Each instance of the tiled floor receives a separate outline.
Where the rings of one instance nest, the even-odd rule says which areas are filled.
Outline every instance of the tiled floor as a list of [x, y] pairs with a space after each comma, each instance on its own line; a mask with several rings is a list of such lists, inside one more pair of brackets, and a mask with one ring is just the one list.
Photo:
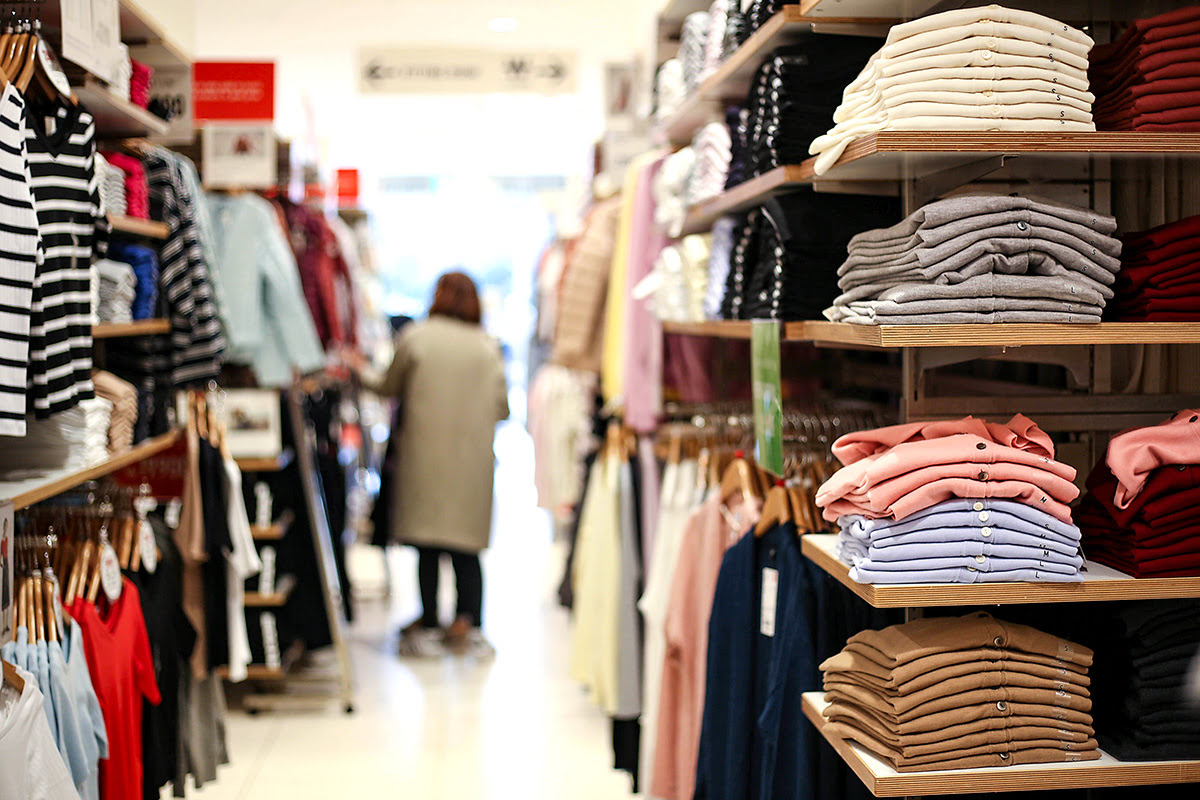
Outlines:
[[551, 544], [546, 517], [534, 505], [530, 444], [522, 430], [511, 425], [501, 429], [496, 448], [500, 456], [494, 545], [485, 557], [486, 631], [499, 653], [491, 663], [451, 657], [434, 660], [399, 660], [395, 655], [395, 630], [415, 613], [415, 561], [408, 551], [392, 553], [393, 603], [383, 600], [382, 558], [371, 548], [353, 551], [351, 566], [363, 596], [359, 617], [352, 630], [352, 648], [358, 686], [356, 714], [348, 717], [332, 706], [322, 713], [230, 714], [229, 733], [233, 764], [223, 769], [219, 782], [191, 795], [203, 800], [299, 800], [337, 798], [416, 798], [439, 800], [522, 797], [621, 800], [629, 797], [629, 778], [612, 770], [608, 721], [567, 676], [568, 618], [551, 600], [564, 557], [561, 547]]

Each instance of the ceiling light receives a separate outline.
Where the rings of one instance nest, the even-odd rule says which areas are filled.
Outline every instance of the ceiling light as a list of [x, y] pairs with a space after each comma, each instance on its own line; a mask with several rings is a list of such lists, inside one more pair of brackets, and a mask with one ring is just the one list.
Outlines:
[[490, 31], [498, 33], [505, 33], [514, 31], [517, 27], [518, 23], [516, 19], [511, 17], [495, 17], [488, 22], [488, 27]]

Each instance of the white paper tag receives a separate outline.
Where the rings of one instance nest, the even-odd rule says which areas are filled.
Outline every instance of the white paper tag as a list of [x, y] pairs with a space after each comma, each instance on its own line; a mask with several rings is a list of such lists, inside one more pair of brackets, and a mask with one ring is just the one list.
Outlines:
[[43, 68], [48, 76], [51, 82], [60, 93], [68, 97], [71, 93], [71, 87], [68, 79], [44, 40], [39, 40], [38, 47], [38, 56]]
[[111, 545], [106, 543], [102, 548], [100, 560], [100, 568], [101, 586], [105, 594], [111, 602], [115, 602], [121, 596], [122, 586], [122, 579], [118, 557]]
[[139, 545], [143, 566], [148, 573], [154, 574], [157, 568], [158, 558], [157, 548], [152, 526], [147, 521], [141, 520], [139, 534], [140, 540]]
[[773, 637], [775, 632], [778, 585], [778, 573], [776, 569], [764, 567], [762, 575], [760, 633], [764, 636]]

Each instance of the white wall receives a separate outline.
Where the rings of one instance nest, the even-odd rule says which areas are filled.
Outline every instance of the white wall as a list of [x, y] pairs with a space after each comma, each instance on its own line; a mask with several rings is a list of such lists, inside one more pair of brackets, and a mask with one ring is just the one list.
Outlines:
[[197, 0], [134, 0], [139, 8], [161, 25], [162, 29], [170, 34], [171, 39], [190, 53], [195, 51], [197, 12], [198, 4]]
[[[654, 12], [654, 0], [354, 0], [203, 0], [197, 7], [195, 51], [198, 58], [273, 59], [277, 62], [277, 124], [282, 134], [298, 141], [321, 140], [319, 158], [322, 167], [359, 167], [362, 171], [366, 192], [379, 176], [456, 172], [492, 174], [584, 174], [590, 167], [591, 145], [603, 131], [603, 64], [632, 59], [644, 46]], [[357, 95], [357, 59], [360, 46], [404, 44], [574, 50], [579, 54], [579, 94], [567, 97], [503, 96], [471, 97], [452, 96], [368, 97]], [[519, 28], [503, 35], [490, 32], [486, 22], [497, 15], [517, 18]], [[173, 0], [157, 0], [170, 7]]]

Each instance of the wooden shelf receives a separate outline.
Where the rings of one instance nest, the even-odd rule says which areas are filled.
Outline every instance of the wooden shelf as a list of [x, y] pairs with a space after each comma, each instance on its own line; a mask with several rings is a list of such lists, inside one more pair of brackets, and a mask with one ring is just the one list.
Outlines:
[[1078, 584], [1030, 583], [871, 585], [854, 582], [849, 575], [849, 567], [836, 557], [834, 547], [838, 536], [830, 534], [813, 534], [802, 537], [802, 553], [874, 608], [910, 608], [955, 606], [1101, 602], [1128, 600], [1156, 600], [1200, 597], [1200, 577], [1136, 579], [1103, 565], [1089, 564], [1084, 583]]
[[169, 229], [166, 223], [159, 222], [120, 215], [108, 215], [108, 221], [114, 232], [150, 239], [165, 240], [169, 234]]
[[795, 322], [785, 324], [785, 340], [810, 342], [820, 345], [878, 348], [927, 347], [975, 347], [980, 346], [1013, 347], [1025, 345], [1190, 344], [1200, 343], [1200, 322], [1159, 323], [1123, 322], [1088, 324], [1031, 324], [1013, 323], [962, 325], [873, 326], [825, 322]]
[[1200, 133], [1088, 132], [1070, 133], [929, 131], [925, 132], [885, 131], [862, 137], [851, 144], [840, 159], [825, 175], [818, 177], [814, 170], [815, 158], [796, 165], [781, 166], [694, 207], [689, 212], [683, 228], [684, 235], [707, 231], [722, 216], [759, 206], [776, 195], [807, 185], [820, 189], [822, 182], [892, 182], [924, 176], [992, 156], [1013, 157], [1023, 155], [1054, 158], [1074, 158], [1100, 156], [1131, 158], [1164, 155], [1193, 154], [1200, 159]]
[[1200, 781], [1200, 761], [1122, 762], [1102, 751], [1100, 760], [1086, 762], [1016, 765], [1011, 767], [900, 773], [884, 761], [855, 744], [830, 734], [823, 712], [828, 705], [821, 691], [803, 694], [803, 709], [806, 716], [872, 793], [875, 797], [929, 796], [953, 794], [1001, 793], [1053, 789], [1079, 789], [1108, 787], [1182, 784]]
[[244, 604], [246, 608], [277, 608], [285, 605], [297, 584], [297, 578], [293, 575], [285, 575], [279, 581], [274, 593], [266, 594], [255, 592], [246, 592], [244, 598]]
[[171, 329], [170, 321], [166, 319], [148, 319], [129, 322], [115, 323], [99, 323], [93, 326], [92, 334], [94, 339], [120, 338], [150, 335], [164, 335], [170, 333]]
[[[247, 680], [283, 680], [287, 678], [287, 671], [281, 667], [271, 667], [261, 664], [252, 664], [247, 666]], [[214, 674], [223, 680], [229, 680], [230, 673], [228, 666], [221, 666], [216, 669]]]
[[120, 0], [120, 28], [122, 41], [134, 49], [132, 55], [139, 60], [157, 68], [190, 67], [193, 59], [186, 50], [167, 35], [159, 24], [135, 0]]
[[277, 541], [283, 539], [294, 520], [294, 515], [291, 510], [286, 510], [277, 521], [270, 525], [265, 527], [259, 526], [251, 526], [252, 537], [258, 541]]
[[818, 20], [805, 16], [801, 5], [789, 5], [784, 7], [753, 34], [711, 75], [697, 89], [673, 116], [657, 129], [658, 139], [674, 145], [685, 145], [691, 142], [699, 128], [712, 119], [718, 119], [727, 104], [745, 102], [759, 67], [774, 50], [797, 41], [801, 35], [809, 32], [847, 34], [885, 37], [895, 19], [885, 17], [866, 19], [843, 17], [828, 17]]
[[706, 322], [686, 323], [666, 322], [662, 325], [664, 333], [678, 335], [701, 336], [730, 339], [750, 339], [752, 335], [752, 323], [748, 321], [704, 321]]
[[18, 482], [0, 483], [0, 497], [12, 503], [15, 509], [22, 509], [58, 495], [89, 481], [102, 477], [153, 456], [174, 446], [181, 435], [179, 431], [173, 431], [147, 441], [122, 454], [87, 468], [71, 472], [64, 471], [45, 477]]
[[804, 15], [820, 18], [825, 17], [899, 17], [903, 19], [910, 19], [924, 14], [938, 4], [939, 0], [801, 0], [799, 7]]
[[165, 134], [168, 129], [168, 124], [150, 112], [115, 94], [95, 78], [88, 78], [83, 85], [73, 87], [73, 91], [95, 119], [97, 139], [134, 138]]
[[285, 450], [279, 456], [272, 458], [236, 458], [235, 460], [239, 468], [244, 472], [274, 472], [283, 471], [290, 463], [295, 454], [290, 450]]

